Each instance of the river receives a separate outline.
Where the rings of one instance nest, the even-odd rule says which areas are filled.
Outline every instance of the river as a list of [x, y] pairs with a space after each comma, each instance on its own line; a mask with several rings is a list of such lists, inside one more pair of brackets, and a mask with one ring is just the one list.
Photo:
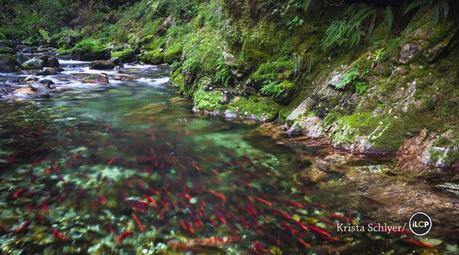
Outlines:
[[[119, 73], [115, 71], [106, 72], [110, 81], [109, 85], [84, 84], [80, 77], [103, 72], [88, 69], [88, 62], [61, 60], [64, 71], [57, 75], [42, 77], [54, 81], [56, 88], [50, 91], [51, 97], [4, 96], [0, 103], [0, 249], [3, 254], [333, 254], [419, 254], [426, 251], [413, 241], [408, 230], [396, 233], [337, 232], [336, 224], [363, 225], [370, 221], [365, 212], [343, 209], [338, 211], [333, 204], [342, 194], [319, 192], [319, 186], [302, 182], [299, 173], [307, 170], [312, 163], [298, 156], [290, 147], [276, 143], [260, 133], [257, 123], [211, 117], [193, 113], [191, 102], [177, 95], [176, 90], [169, 85], [168, 70], [166, 66], [126, 65], [121, 72], [132, 80], [119, 81], [114, 79]], [[0, 81], [12, 85], [27, 75], [1, 74]]]

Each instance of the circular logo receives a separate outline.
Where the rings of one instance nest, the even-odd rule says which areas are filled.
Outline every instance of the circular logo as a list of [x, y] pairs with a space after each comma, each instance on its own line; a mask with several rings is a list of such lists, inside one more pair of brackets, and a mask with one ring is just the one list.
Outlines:
[[431, 219], [426, 213], [422, 212], [416, 212], [410, 217], [409, 222], [409, 228], [414, 235], [419, 236], [423, 236], [429, 233], [432, 227], [432, 221]]

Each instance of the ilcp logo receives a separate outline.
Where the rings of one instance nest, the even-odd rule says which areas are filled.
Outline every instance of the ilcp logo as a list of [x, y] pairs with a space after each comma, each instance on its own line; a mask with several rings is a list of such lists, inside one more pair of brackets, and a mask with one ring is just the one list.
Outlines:
[[412, 233], [417, 236], [423, 236], [429, 233], [432, 227], [432, 221], [431, 219], [426, 213], [422, 212], [416, 212], [416, 213], [412, 215], [409, 221], [409, 227]]

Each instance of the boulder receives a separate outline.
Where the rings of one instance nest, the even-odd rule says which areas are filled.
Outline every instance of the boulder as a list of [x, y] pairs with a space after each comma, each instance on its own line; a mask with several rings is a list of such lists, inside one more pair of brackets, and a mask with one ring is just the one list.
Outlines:
[[45, 65], [45, 67], [59, 68], [60, 66], [58, 59], [55, 57], [50, 57]]
[[85, 61], [92, 61], [104, 59], [109, 59], [110, 57], [110, 53], [108, 50], [104, 49], [93, 50], [89, 50], [78, 48], [73, 48], [71, 51], [71, 58], [73, 59]]
[[113, 61], [109, 60], [99, 60], [91, 63], [90, 68], [90, 69], [101, 70], [112, 70], [114, 69], [116, 65]]
[[15, 72], [17, 68], [19, 65], [16, 60], [14, 56], [10, 54], [0, 54], [0, 72]]
[[28, 70], [31, 69], [42, 69], [44, 66], [44, 61], [42, 59], [38, 58], [33, 58], [23, 63], [22, 66], [23, 68]]
[[43, 79], [39, 81], [40, 83], [45, 85], [46, 87], [50, 89], [54, 89], [56, 87], [52, 85], [56, 84], [51, 80], [49, 79]]
[[31, 59], [24, 54], [25, 53], [19, 52], [17, 53], [16, 54], [16, 61], [20, 64], [22, 65], [25, 62]]
[[49, 97], [50, 95], [50, 88], [45, 85], [40, 83], [41, 82], [31, 82], [28, 87], [19, 88], [13, 91], [13, 95], [14, 94], [19, 97]]

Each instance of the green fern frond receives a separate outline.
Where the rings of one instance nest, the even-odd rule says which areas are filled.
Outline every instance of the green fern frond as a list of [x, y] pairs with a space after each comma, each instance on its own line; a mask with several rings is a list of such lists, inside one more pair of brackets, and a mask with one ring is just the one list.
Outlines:
[[385, 10], [385, 20], [387, 27], [388, 25], [389, 30], [391, 30], [393, 25], [394, 17], [392, 7], [389, 5], [388, 5]]

